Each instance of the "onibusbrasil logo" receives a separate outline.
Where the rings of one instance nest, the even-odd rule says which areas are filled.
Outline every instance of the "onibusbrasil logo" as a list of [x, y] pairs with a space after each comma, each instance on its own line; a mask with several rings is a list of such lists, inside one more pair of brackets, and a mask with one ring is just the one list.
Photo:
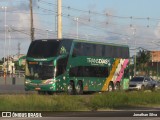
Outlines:
[[17, 118], [22, 118], [26, 117], [33, 118], [37, 118], [42, 117], [42, 114], [39, 112], [2, 112], [2, 117], [7, 117], [8, 118], [12, 117]]

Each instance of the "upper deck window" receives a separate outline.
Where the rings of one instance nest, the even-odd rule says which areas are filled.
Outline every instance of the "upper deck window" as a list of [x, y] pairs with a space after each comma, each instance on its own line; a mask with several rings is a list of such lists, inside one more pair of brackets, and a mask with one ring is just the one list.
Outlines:
[[42, 58], [53, 57], [57, 55], [58, 50], [60, 43], [59, 41], [53, 40], [36, 40], [38, 41], [33, 41], [30, 46], [28, 52], [27, 56], [30, 57], [38, 58]]

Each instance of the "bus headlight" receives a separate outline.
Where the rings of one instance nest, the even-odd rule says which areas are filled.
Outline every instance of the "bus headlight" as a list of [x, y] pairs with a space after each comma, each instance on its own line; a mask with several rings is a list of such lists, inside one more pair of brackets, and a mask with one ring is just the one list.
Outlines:
[[53, 84], [55, 82], [51, 81], [47, 84]]
[[50, 79], [45, 81], [44, 80], [43, 84], [52, 84], [56, 82], [56, 80]]
[[30, 80], [26, 80], [25, 83], [25, 84], [29, 84], [31, 81]]

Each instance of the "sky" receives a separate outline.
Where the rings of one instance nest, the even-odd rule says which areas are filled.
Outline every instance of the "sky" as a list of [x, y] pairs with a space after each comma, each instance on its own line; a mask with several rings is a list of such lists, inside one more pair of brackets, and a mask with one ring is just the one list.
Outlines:
[[[129, 45], [131, 55], [135, 54], [135, 49], [141, 48], [146, 49], [151, 51], [156, 50], [160, 50], [160, 16], [159, 11], [160, 0], [62, 0], [62, 15], [63, 25], [62, 27], [63, 31], [62, 36], [65, 38], [76, 38], [88, 40], [95, 41], [112, 43]], [[29, 0], [0, 0], [0, 59], [5, 55], [16, 55], [18, 52], [18, 45], [20, 48], [20, 54], [26, 54], [31, 41], [30, 34], [30, 17]], [[57, 32], [56, 21], [57, 5], [57, 0], [33, 0], [33, 16], [35, 32], [35, 39], [56, 38]], [[3, 7], [5, 6], [7, 7], [6, 11]], [[5, 32], [6, 34], [6, 40], [5, 37]], [[4, 31], [6, 27], [6, 32]]]

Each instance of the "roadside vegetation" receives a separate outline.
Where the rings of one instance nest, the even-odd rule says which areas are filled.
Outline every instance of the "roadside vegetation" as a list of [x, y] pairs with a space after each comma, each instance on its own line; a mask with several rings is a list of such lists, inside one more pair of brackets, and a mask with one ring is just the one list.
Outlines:
[[0, 111], [89, 111], [104, 110], [125, 109], [130, 109], [130, 110], [139, 108], [150, 107], [156, 107], [160, 106], [160, 96], [159, 92], [112, 92], [110, 93], [105, 93], [90, 95], [84, 95], [80, 96], [72, 95], [74, 96], [66, 95], [55, 95], [51, 96], [47, 95], [39, 95], [35, 94], [29, 95], [0, 95]]

